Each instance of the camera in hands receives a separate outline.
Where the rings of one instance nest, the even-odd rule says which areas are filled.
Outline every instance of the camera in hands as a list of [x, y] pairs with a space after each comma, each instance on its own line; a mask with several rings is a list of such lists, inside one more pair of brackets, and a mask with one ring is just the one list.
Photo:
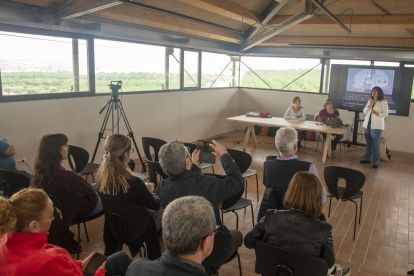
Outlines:
[[215, 164], [216, 158], [212, 153], [214, 150], [209, 145], [213, 143], [211, 141], [197, 140], [196, 145], [196, 149], [201, 151], [199, 159], [200, 162], [204, 163]]

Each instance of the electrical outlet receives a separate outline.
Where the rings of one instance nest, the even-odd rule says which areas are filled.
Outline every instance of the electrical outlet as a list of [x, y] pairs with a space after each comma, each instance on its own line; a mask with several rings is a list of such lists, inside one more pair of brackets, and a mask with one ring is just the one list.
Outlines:
[[26, 161], [25, 157], [24, 159], [23, 157], [21, 160], [22, 163], [25, 163]]
[[22, 163], [21, 162], [20, 159], [16, 160], [17, 165], [18, 164]]

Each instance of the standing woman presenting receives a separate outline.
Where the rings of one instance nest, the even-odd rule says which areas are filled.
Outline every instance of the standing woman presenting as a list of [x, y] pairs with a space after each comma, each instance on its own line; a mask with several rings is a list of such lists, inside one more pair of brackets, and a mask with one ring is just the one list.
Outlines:
[[366, 142], [366, 154], [365, 159], [360, 161], [360, 163], [369, 163], [373, 162], [373, 168], [377, 168], [379, 163], [380, 153], [380, 148], [379, 144], [381, 135], [385, 125], [384, 119], [388, 116], [388, 105], [386, 100], [384, 100], [384, 95], [383, 90], [379, 87], [374, 87], [371, 92], [371, 97], [363, 111], [366, 116], [363, 125]]
[[[287, 119], [296, 119], [300, 121], [302, 121], [306, 120], [306, 113], [304, 107], [301, 106], [301, 100], [299, 96], [295, 96], [292, 100], [291, 106], [288, 109], [284, 115], [284, 118]], [[301, 143], [301, 139], [298, 139], [298, 147], [300, 147], [301, 146], [300, 141]], [[297, 130], [298, 134], [298, 138], [299, 136], [299, 134], [304, 130]]]

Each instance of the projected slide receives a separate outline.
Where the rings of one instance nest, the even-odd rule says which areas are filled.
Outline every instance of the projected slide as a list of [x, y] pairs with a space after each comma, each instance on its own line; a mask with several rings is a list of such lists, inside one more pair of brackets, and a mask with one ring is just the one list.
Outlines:
[[381, 87], [386, 95], [392, 95], [393, 90], [395, 70], [373, 69], [348, 68], [348, 72], [346, 90], [347, 92], [351, 92], [370, 93], [373, 87], [377, 86]]

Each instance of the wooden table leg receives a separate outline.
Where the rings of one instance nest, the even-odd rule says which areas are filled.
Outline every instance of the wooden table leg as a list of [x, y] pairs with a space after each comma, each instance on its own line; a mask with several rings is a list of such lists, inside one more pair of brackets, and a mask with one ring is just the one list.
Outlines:
[[250, 136], [250, 127], [248, 126], [247, 128], [245, 137], [243, 145], [243, 151], [246, 151], [246, 147]]
[[328, 152], [330, 148], [331, 142], [331, 135], [332, 134], [328, 133], [327, 134], [324, 147], [322, 159], [323, 164], [326, 164], [327, 156]]
[[250, 131], [252, 135], [254, 143], [254, 147], [257, 147], [257, 141], [255, 133], [254, 127], [253, 125], [249, 125]]

